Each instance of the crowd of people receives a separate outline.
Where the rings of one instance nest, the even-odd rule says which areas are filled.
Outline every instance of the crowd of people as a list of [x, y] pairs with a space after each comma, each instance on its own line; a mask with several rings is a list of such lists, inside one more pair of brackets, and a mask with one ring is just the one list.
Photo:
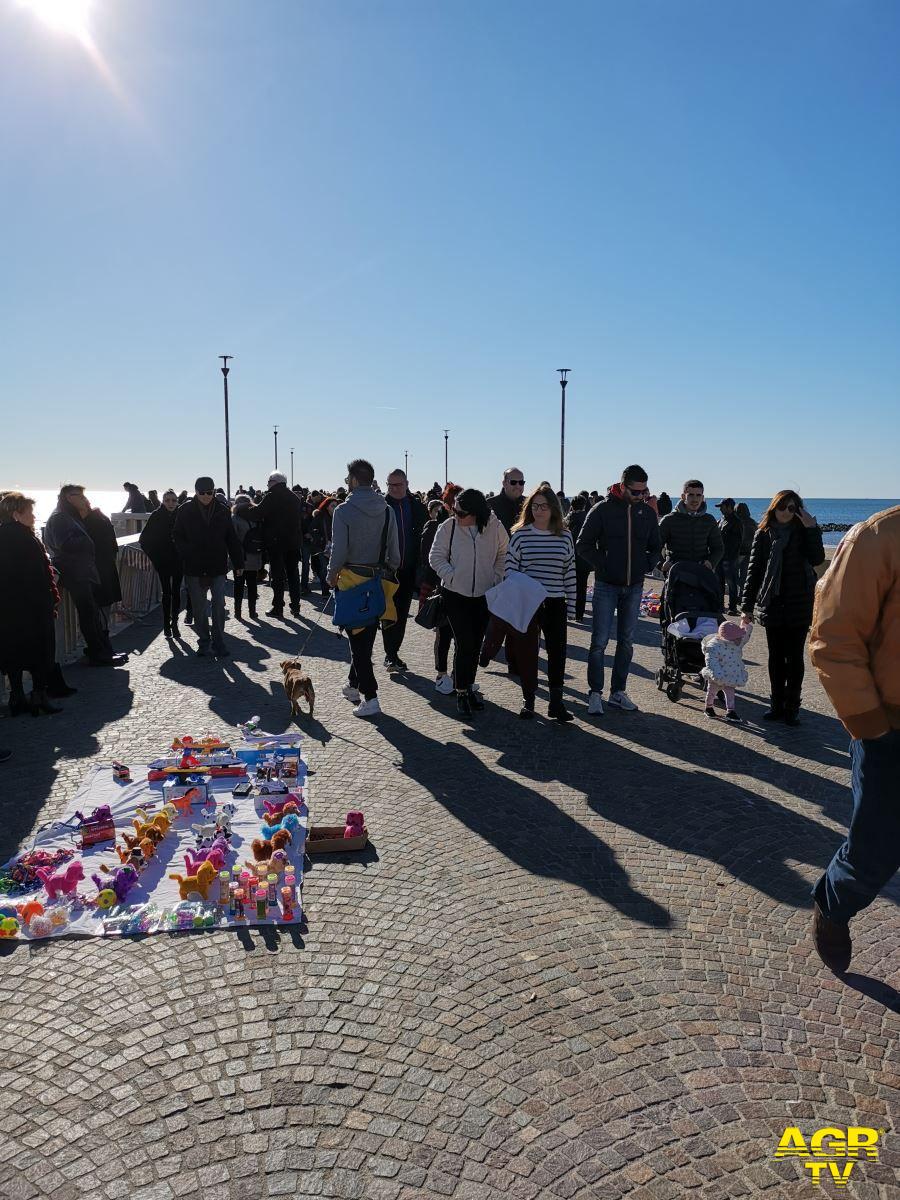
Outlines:
[[[900, 508], [879, 514], [851, 530], [817, 590], [817, 570], [825, 559], [821, 530], [795, 490], [779, 490], [756, 525], [746, 505], [722, 499], [718, 519], [708, 510], [702, 480], [688, 478], [674, 503], [664, 491], [654, 496], [642, 466], [630, 464], [603, 494], [585, 491], [568, 499], [544, 480], [528, 491], [522, 470], [507, 467], [496, 495], [451, 482], [416, 494], [402, 469], [391, 470], [382, 494], [371, 462], [355, 458], [335, 491], [288, 487], [285, 475], [273, 471], [264, 491], [239, 486], [231, 503], [209, 475], [197, 478], [192, 496], [167, 489], [159, 496], [126, 482], [127, 511], [148, 514], [139, 542], [160, 577], [163, 634], [177, 639], [184, 595], [186, 624], [194, 626], [198, 655], [228, 656], [225, 637], [227, 574], [232, 572], [234, 617], [258, 622], [259, 586], [268, 578], [273, 596], [266, 618], [297, 616], [314, 574], [323, 601], [347, 612], [353, 590], [383, 596], [379, 618], [338, 620], [349, 641], [350, 665], [343, 693], [361, 719], [381, 712], [373, 654], [380, 628], [388, 674], [407, 671], [401, 653], [413, 601], [418, 599], [417, 621], [432, 631], [436, 692], [454, 696], [458, 714], [467, 721], [486, 706], [477, 673], [505, 648], [506, 670], [521, 688], [520, 718], [535, 717], [541, 638], [545, 645], [549, 718], [564, 724], [575, 718], [563, 701], [569, 621], [583, 622], [593, 574], [587, 715], [600, 717], [607, 706], [632, 714], [639, 709], [627, 687], [646, 576], [665, 577], [686, 563], [717, 581], [721, 624], [703, 640], [706, 715], [740, 721], [734, 693], [748, 681], [741, 654], [756, 620], [766, 633], [770, 687], [768, 720], [798, 726], [807, 649], [852, 741], [854, 812], [848, 839], [815, 887], [814, 940], [824, 962], [841, 972], [850, 962], [849, 920], [876, 896], [900, 864], [900, 806], [895, 802], [900, 753]], [[120, 599], [116, 537], [109, 519], [92, 506], [81, 485], [65, 484], [40, 539], [35, 533], [34, 501], [16, 491], [0, 492], [0, 672], [9, 678], [9, 716], [60, 713], [56, 699], [73, 694], [56, 660], [55, 627], [62, 587], [72, 597], [90, 666], [116, 668], [127, 661], [109, 642], [109, 607]], [[605, 685], [608, 645], [615, 638], [609, 689]]]

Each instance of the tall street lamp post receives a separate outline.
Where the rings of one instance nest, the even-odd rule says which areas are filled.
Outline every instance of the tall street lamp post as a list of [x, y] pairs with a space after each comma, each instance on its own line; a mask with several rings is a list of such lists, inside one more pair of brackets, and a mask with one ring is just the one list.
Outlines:
[[561, 436], [560, 459], [560, 490], [565, 494], [564, 476], [565, 470], [565, 407], [566, 397], [567, 377], [571, 369], [557, 369], [560, 376], [561, 396]]
[[445, 487], [449, 480], [448, 469], [448, 443], [449, 429], [444, 429], [445, 453]]
[[272, 428], [274, 428], [274, 447], [275, 465], [275, 469], [277, 472], [278, 464], [278, 426], [276, 425]]
[[408, 476], [408, 450], [405, 450], [404, 453], [405, 466], [404, 467], [404, 473]]
[[229, 415], [228, 378], [229, 371], [228, 362], [234, 356], [221, 355], [222, 363], [221, 371], [223, 376], [224, 396], [225, 431], [226, 475], [226, 491], [228, 499], [231, 500], [230, 469], [230, 448]]
[[290, 449], [291, 475], [291, 486], [293, 489], [294, 483], [294, 449], [292, 446]]

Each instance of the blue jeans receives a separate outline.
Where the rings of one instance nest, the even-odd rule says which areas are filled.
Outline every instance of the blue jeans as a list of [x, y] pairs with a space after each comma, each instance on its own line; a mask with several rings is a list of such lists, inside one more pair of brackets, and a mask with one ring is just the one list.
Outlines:
[[815, 886], [813, 896], [825, 915], [833, 921], [844, 924], [873, 901], [900, 866], [900, 730], [894, 729], [877, 740], [853, 740], [851, 744], [851, 778], [853, 809], [848, 836]]
[[194, 629], [198, 637], [199, 648], [208, 648], [210, 644], [210, 625], [207, 601], [207, 592], [211, 595], [212, 643], [214, 649], [222, 649], [224, 644], [225, 601], [226, 575], [212, 577], [190, 576], [185, 577], [193, 608]]
[[601, 582], [595, 577], [592, 608], [592, 632], [588, 663], [588, 683], [590, 691], [602, 693], [604, 682], [604, 655], [612, 632], [613, 622], [616, 616], [616, 647], [613, 664], [611, 692], [624, 691], [633, 655], [633, 641], [639, 615], [643, 584], [622, 587]]

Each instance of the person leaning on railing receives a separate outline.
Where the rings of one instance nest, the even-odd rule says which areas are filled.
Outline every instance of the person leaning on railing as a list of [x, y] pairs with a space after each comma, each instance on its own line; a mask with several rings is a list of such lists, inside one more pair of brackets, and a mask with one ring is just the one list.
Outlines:
[[[0, 495], [0, 671], [8, 676], [10, 684], [9, 712], [12, 717], [28, 711], [34, 716], [63, 712], [61, 708], [51, 703], [47, 691], [53, 678], [54, 658], [54, 623], [60, 597], [46, 552], [34, 533], [34, 500], [18, 492], [10, 491]], [[27, 698], [24, 692], [23, 674], [27, 672], [32, 676], [32, 691]]]

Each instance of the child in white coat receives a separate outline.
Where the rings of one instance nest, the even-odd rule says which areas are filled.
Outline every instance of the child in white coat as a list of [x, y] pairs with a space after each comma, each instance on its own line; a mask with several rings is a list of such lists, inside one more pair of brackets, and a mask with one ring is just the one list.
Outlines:
[[704, 653], [705, 666], [701, 674], [708, 682], [705, 712], [708, 717], [715, 718], [714, 701], [719, 690], [724, 694], [726, 707], [726, 720], [739, 723], [740, 719], [735, 710], [735, 688], [747, 684], [748, 674], [742, 658], [742, 649], [752, 634], [752, 623], [741, 626], [725, 620], [719, 627], [716, 633], [703, 638], [701, 645]]

